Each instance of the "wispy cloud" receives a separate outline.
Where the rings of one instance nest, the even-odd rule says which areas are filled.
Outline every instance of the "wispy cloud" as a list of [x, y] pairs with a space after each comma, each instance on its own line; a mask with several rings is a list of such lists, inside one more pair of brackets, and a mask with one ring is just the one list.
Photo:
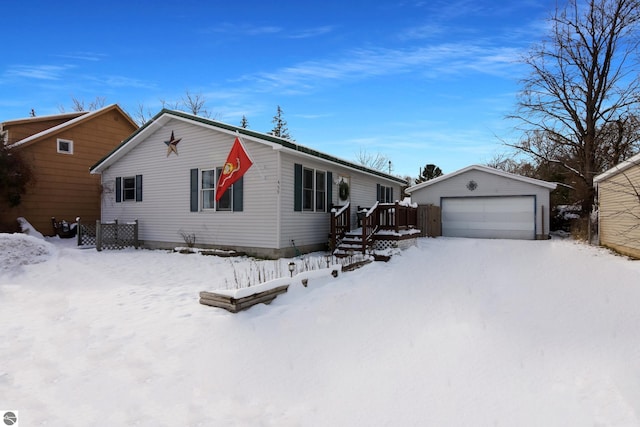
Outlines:
[[43, 80], [60, 80], [63, 76], [64, 73], [75, 66], [70, 65], [15, 65], [9, 67], [4, 74], [6, 78], [21, 78]]
[[295, 114], [292, 116], [296, 117], [309, 120], [313, 120], [326, 118], [334, 116], [334, 114], [332, 113], [324, 113], [320, 114]]
[[111, 87], [120, 88], [128, 87], [131, 88], [146, 88], [148, 89], [157, 87], [155, 84], [148, 81], [124, 76], [114, 75], [109, 75], [99, 81]]
[[423, 25], [408, 28], [402, 31], [398, 36], [399, 39], [404, 41], [411, 40], [417, 40], [426, 39], [441, 35], [447, 33], [447, 27], [433, 23], [428, 23]]
[[221, 23], [221, 24], [203, 29], [201, 32], [207, 34], [223, 34], [231, 36], [244, 36], [251, 37], [269, 35], [276, 35], [291, 39], [304, 39], [316, 37], [332, 32], [335, 28], [329, 25], [299, 29], [293, 29], [276, 26], [263, 26], [246, 24], [228, 23]]
[[277, 34], [283, 31], [283, 27], [273, 26], [264, 26], [244, 24], [226, 23], [221, 23], [221, 24], [203, 29], [201, 32], [207, 34], [213, 33], [246, 36], [258, 36], [272, 34]]
[[96, 62], [105, 59], [108, 55], [100, 53], [92, 52], [71, 52], [69, 53], [59, 54], [54, 56], [61, 58], [77, 60], [88, 61]]
[[271, 72], [243, 76], [241, 81], [252, 81], [264, 90], [278, 90], [288, 94], [307, 92], [325, 83], [349, 80], [362, 80], [370, 77], [409, 73], [418, 73], [428, 78], [452, 77], [471, 72], [506, 76], [520, 54], [519, 50], [515, 48], [474, 45], [466, 43], [449, 43], [424, 47], [397, 49], [378, 48], [374, 49], [356, 49], [347, 52], [339, 58], [305, 62]]
[[333, 26], [322, 26], [318, 27], [301, 30], [291, 32], [286, 35], [288, 38], [295, 39], [303, 39], [321, 36], [322, 35], [327, 34], [333, 31]]

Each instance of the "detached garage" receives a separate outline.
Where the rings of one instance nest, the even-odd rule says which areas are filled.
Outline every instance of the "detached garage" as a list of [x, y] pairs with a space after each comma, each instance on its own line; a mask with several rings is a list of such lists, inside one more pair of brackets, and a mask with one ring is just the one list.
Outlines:
[[512, 174], [485, 166], [474, 165], [414, 186], [407, 189], [413, 203], [439, 206], [441, 210], [441, 232], [443, 236], [456, 237], [518, 239], [546, 239], [549, 235], [549, 192], [556, 188], [556, 184]]

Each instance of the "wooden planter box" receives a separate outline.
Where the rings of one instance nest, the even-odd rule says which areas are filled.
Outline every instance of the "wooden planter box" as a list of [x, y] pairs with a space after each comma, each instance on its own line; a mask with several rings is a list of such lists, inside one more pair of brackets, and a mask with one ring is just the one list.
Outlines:
[[218, 293], [204, 291], [200, 292], [200, 303], [206, 305], [225, 309], [233, 313], [235, 313], [249, 308], [254, 305], [261, 303], [268, 304], [280, 294], [287, 292], [289, 286], [288, 284], [240, 298], [234, 298], [234, 297]]

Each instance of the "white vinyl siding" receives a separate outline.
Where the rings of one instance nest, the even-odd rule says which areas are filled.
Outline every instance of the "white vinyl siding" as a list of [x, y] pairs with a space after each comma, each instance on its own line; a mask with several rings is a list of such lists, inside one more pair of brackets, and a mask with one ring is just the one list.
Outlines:
[[598, 183], [599, 213], [599, 235], [601, 244], [636, 258], [640, 258], [640, 196], [636, 193], [640, 191], [640, 165], [634, 165], [624, 171], [613, 175]]
[[503, 197], [504, 196], [513, 197], [530, 196], [535, 199], [534, 222], [532, 226], [536, 232], [536, 238], [540, 238], [549, 234], [549, 211], [550, 189], [536, 184], [475, 169], [471, 169], [463, 173], [443, 179], [431, 185], [420, 188], [411, 193], [412, 202], [422, 205], [430, 204], [441, 207], [441, 200], [451, 198]]
[[[312, 245], [325, 247], [328, 242], [330, 207], [338, 203], [337, 176], [347, 176], [350, 180], [350, 199], [353, 205], [353, 221], [355, 225], [355, 205], [371, 206], [376, 200], [376, 184], [393, 186], [395, 194], [400, 194], [400, 184], [395, 181], [356, 171], [313, 156], [255, 140], [248, 136], [242, 136], [244, 145], [254, 164], [243, 177], [243, 208], [241, 212], [233, 211], [213, 212], [201, 209], [201, 171], [215, 169], [225, 162], [236, 134], [184, 119], [172, 117], [159, 128], [149, 127], [127, 153], [102, 172], [102, 181], [105, 189], [102, 202], [102, 220], [139, 221], [140, 240], [147, 246], [184, 246], [181, 234], [195, 234], [197, 244], [221, 247], [246, 248], [261, 250], [266, 254], [270, 250], [291, 250], [293, 245], [301, 247]], [[314, 193], [310, 200], [313, 211], [294, 212], [294, 167], [297, 163], [313, 171]], [[116, 203], [109, 189], [114, 187], [116, 177], [144, 175], [145, 203]], [[172, 131], [181, 141], [178, 147], [178, 155], [167, 156], [165, 143]], [[322, 188], [318, 191], [319, 181]]]
[[[173, 118], [161, 129], [149, 135], [123, 158], [104, 171], [102, 181], [106, 188], [114, 187], [114, 177], [144, 174], [145, 203], [113, 203], [113, 194], [109, 197], [103, 196], [102, 209], [102, 220], [119, 219], [125, 221], [139, 220], [140, 239], [144, 241], [184, 244], [179, 232], [194, 233], [198, 243], [226, 246], [273, 248], [278, 244], [276, 222], [278, 193], [277, 152], [270, 147], [244, 137], [243, 141], [254, 163], [244, 176], [243, 212], [218, 212], [214, 216], [205, 212], [195, 213], [190, 211], [190, 169], [211, 169], [225, 162], [235, 137], [217, 130], [195, 125]], [[167, 156], [165, 143], [172, 130], [181, 141], [178, 148], [179, 155]]]
[[[336, 180], [342, 176], [349, 177], [350, 190], [349, 199], [351, 206], [351, 222], [354, 227], [357, 222], [356, 209], [357, 205], [370, 207], [377, 202], [377, 185], [381, 184], [393, 188], [394, 194], [401, 194], [401, 184], [379, 177], [359, 172], [340, 166], [309, 157], [300, 158], [289, 153], [281, 152], [281, 185], [280, 189], [281, 205], [281, 218], [280, 225], [281, 229], [280, 248], [287, 248], [292, 246], [292, 239], [297, 247], [308, 245], [322, 245], [327, 243], [330, 226], [330, 206], [344, 205], [345, 201], [339, 201], [338, 187]], [[327, 212], [297, 212], [294, 208], [294, 202], [295, 164], [302, 164], [306, 168], [318, 171], [326, 171], [325, 179], [328, 179], [328, 173], [331, 172], [332, 179], [331, 186], [331, 199], [327, 203]]]

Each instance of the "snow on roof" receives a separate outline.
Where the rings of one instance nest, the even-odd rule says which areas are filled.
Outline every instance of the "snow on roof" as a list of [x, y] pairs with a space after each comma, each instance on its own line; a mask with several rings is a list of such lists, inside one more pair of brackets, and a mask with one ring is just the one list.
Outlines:
[[[18, 147], [39, 139], [48, 135], [53, 134], [65, 128], [71, 127], [80, 122], [87, 120], [92, 117], [100, 114], [107, 110], [114, 108], [119, 108], [116, 104], [112, 104], [97, 110], [89, 112], [82, 112], [82, 114], [70, 120], [35, 134], [14, 143], [7, 148], [13, 148]], [[61, 117], [62, 115], [56, 116], [49, 116], [46, 118], [52, 118]], [[44, 118], [44, 116], [39, 118]]]
[[472, 170], [476, 170], [511, 179], [551, 189], [555, 189], [558, 184], [545, 181], [514, 174], [497, 169], [482, 165], [471, 165], [469, 166], [454, 172], [443, 175], [428, 181], [426, 181], [408, 188], [404, 191], [411, 193], [415, 191], [462, 174]]
[[622, 162], [599, 175], [594, 178], [594, 183], [598, 184], [597, 183], [619, 173], [623, 172], [631, 167], [635, 165], [640, 165], [640, 152], [634, 156]]
[[379, 177], [401, 184], [406, 184], [405, 180], [337, 157], [300, 145], [293, 141], [268, 134], [255, 131], [180, 111], [163, 109], [144, 125], [126, 139], [110, 153], [90, 168], [90, 173], [100, 173], [107, 167], [118, 160], [134, 147], [143, 136], [164, 125], [171, 119], [181, 120], [207, 127], [252, 140], [259, 143], [269, 145], [275, 149], [288, 149], [304, 155], [310, 156], [341, 165], [348, 168]]
[[7, 120], [1, 123], [3, 125], [13, 125], [22, 123], [42, 121], [76, 117], [89, 113], [86, 111], [64, 113], [42, 116], [34, 116], [22, 118]]

